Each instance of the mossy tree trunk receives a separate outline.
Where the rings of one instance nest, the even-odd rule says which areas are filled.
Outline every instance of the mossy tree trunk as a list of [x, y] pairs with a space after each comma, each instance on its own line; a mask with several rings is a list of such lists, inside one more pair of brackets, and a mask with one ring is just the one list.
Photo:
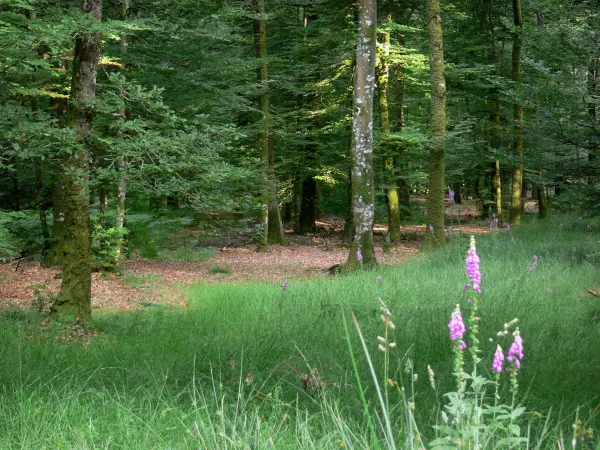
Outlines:
[[[354, 90], [351, 156], [352, 212], [354, 236], [347, 262], [347, 269], [352, 270], [358, 268], [360, 264], [367, 267], [376, 265], [373, 237], [373, 227], [375, 206], [373, 170], [373, 103], [376, 59], [377, 9], [376, 0], [360, 0], [358, 7], [358, 25], [355, 82]], [[358, 252], [362, 255], [362, 262], [359, 261]]]
[[[75, 130], [77, 141], [67, 158], [63, 178], [65, 206], [65, 217], [63, 257], [63, 279], [60, 292], [52, 307], [52, 313], [69, 315], [85, 320], [91, 318], [91, 240], [89, 198], [89, 164], [92, 110], [89, 103], [95, 98], [96, 79], [101, 46], [101, 37], [98, 31], [79, 30], [75, 44], [70, 103], [70, 119]], [[102, 0], [83, 0], [83, 11], [92, 15], [97, 21], [101, 20]]]
[[[501, 136], [501, 132], [500, 113], [501, 109], [499, 88], [491, 88], [491, 98], [494, 108], [491, 117], [491, 136], [490, 143], [493, 150], [498, 151], [502, 145]], [[498, 219], [502, 220], [503, 209], [502, 204], [502, 191], [501, 168], [500, 160], [496, 159], [492, 164], [492, 197]], [[494, 20], [492, 12], [492, 1], [487, 3], [489, 10], [487, 16], [488, 27], [489, 27], [494, 66], [494, 75], [499, 78], [501, 76], [500, 57], [496, 41], [494, 25]]]
[[[444, 225], [445, 149], [445, 135], [446, 131], [445, 104], [446, 89], [444, 65], [443, 29], [440, 5], [439, 0], [427, 0], [427, 7], [429, 42], [431, 89], [430, 112], [430, 123], [431, 131], [429, 145], [430, 149], [429, 162], [429, 171], [427, 201], [427, 226], [425, 244], [428, 247], [438, 246], [443, 244], [445, 240]], [[429, 228], [433, 226], [433, 232]]]
[[[521, 198], [523, 190], [523, 107], [520, 103], [514, 103], [514, 132], [513, 149], [517, 162], [513, 170], [512, 196], [510, 216], [510, 221], [516, 224], [520, 224], [523, 210]], [[523, 23], [521, 4], [521, 0], [513, 0], [513, 7], [515, 31], [513, 35], [512, 58], [512, 78], [518, 88], [521, 80], [522, 29]]]
[[270, 98], [268, 83], [267, 42], [265, 0], [254, 0], [255, 12], [258, 16], [254, 20], [254, 38], [255, 54], [260, 63], [257, 69], [257, 80], [261, 87], [261, 93], [259, 99], [259, 105], [262, 115], [258, 142], [263, 165], [263, 203], [261, 209], [261, 222], [263, 226], [263, 232], [258, 241], [257, 251], [268, 251], [268, 243], [285, 244], [286, 242], [284, 237], [280, 211], [276, 193], [276, 184], [274, 178], [274, 152], [272, 148]]
[[[388, 94], [388, 90], [390, 71], [388, 60], [390, 56], [391, 38], [390, 30], [386, 30], [378, 34], [379, 46], [377, 56], [376, 78], [378, 91], [380, 127], [384, 138], [391, 133], [390, 112]], [[388, 230], [390, 242], [399, 242], [401, 238], [399, 197], [395, 179], [396, 174], [395, 161], [393, 156], [388, 154], [384, 156], [383, 165], [384, 173], [386, 198], [388, 217]], [[392, 24], [392, 16], [390, 11], [386, 15], [386, 23], [388, 26]], [[389, 149], [385, 147], [384, 152], [389, 153]]]
[[[395, 88], [394, 92], [395, 102], [393, 127], [393, 131], [397, 133], [402, 132], [405, 126], [404, 101], [405, 91], [405, 68], [403, 63], [397, 63], [394, 73], [395, 77]], [[402, 160], [408, 146], [404, 142], [399, 149], [400, 157], [394, 160], [395, 171], [395, 176], [399, 201], [399, 205], [404, 208], [405, 214], [409, 216], [410, 200], [410, 186], [406, 179], [406, 170], [407, 164]], [[403, 47], [405, 42], [404, 35], [400, 34], [397, 37], [399, 46]]]

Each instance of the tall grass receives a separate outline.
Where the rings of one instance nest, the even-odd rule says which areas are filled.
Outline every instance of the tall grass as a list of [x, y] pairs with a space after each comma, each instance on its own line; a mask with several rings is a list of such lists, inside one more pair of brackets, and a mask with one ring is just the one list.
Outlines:
[[[38, 317], [6, 314], [0, 320], [0, 380], [2, 400], [0, 404], [0, 448], [211, 448], [389, 448], [393, 438], [399, 448], [408, 443], [407, 436], [417, 428], [423, 445], [437, 436], [433, 426], [440, 425], [440, 412], [447, 401], [443, 393], [455, 390], [452, 347], [448, 338], [447, 322], [456, 303], [466, 302], [464, 260], [469, 236], [454, 235], [450, 246], [416, 258], [399, 267], [385, 267], [344, 277], [289, 283], [289, 290], [270, 284], [226, 285], [198, 285], [189, 288], [188, 311], [160, 307], [124, 314], [107, 314], [96, 318], [92, 326], [100, 332], [88, 342], [64, 342], [41, 330]], [[491, 360], [496, 344], [488, 341], [509, 321], [517, 316], [526, 351], [519, 377], [520, 399], [527, 412], [519, 419], [531, 449], [571, 445], [574, 423], [581, 418], [578, 446], [597, 448], [598, 418], [594, 411], [600, 402], [600, 299], [586, 292], [600, 288], [600, 269], [593, 256], [600, 253], [600, 224], [576, 218], [558, 217], [478, 238], [483, 291], [479, 299], [483, 375], [491, 375]], [[377, 351], [377, 336], [383, 334], [379, 297], [393, 313], [395, 330], [387, 330], [396, 347], [385, 353]], [[379, 386], [388, 384], [383, 401], [389, 410], [390, 427], [386, 427], [368, 360], [373, 364]], [[342, 318], [350, 319], [349, 310], [355, 313], [368, 353], [363, 352], [357, 333], [350, 325], [346, 334]], [[429, 385], [427, 365], [435, 370], [435, 390]], [[499, 394], [510, 403], [507, 383]], [[529, 271], [533, 255], [539, 256], [535, 270]], [[596, 430], [593, 438], [583, 437], [589, 428]]]

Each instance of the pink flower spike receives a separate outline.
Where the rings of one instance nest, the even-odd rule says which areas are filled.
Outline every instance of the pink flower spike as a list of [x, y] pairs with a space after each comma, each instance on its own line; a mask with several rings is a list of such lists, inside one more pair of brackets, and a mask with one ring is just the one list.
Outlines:
[[457, 304], [456, 308], [452, 314], [451, 319], [448, 325], [450, 333], [450, 338], [453, 342], [463, 337], [465, 333], [466, 329], [460, 310], [460, 305]]
[[521, 361], [524, 357], [524, 353], [523, 342], [518, 329], [514, 332], [514, 340], [509, 349], [507, 360], [513, 362], [517, 368], [521, 368]]
[[361, 249], [359, 249], [356, 254], [357, 256], [357, 261], [361, 261], [363, 260], [363, 256], [360, 250]]
[[382, 279], [383, 278], [379, 275], [378, 277], [377, 275], [377, 281], [381, 281]]
[[492, 365], [493, 371], [497, 373], [501, 373], [503, 368], [503, 362], [505, 358], [501, 347], [498, 345], [495, 353]]
[[465, 350], [467, 347], [467, 345], [465, 341], [463, 340], [461, 340], [458, 346], [458, 350], [461, 351]]
[[434, 228], [432, 224], [429, 225], [429, 229], [432, 233], [434, 230]]

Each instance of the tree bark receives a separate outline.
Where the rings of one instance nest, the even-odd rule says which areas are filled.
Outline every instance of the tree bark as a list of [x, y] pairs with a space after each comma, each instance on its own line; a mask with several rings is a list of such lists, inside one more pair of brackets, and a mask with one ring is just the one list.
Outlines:
[[427, 225], [425, 245], [429, 247], [442, 245], [445, 241], [444, 224], [445, 151], [445, 105], [446, 87], [444, 70], [443, 27], [439, 0], [427, 0], [428, 29], [429, 37], [431, 90], [430, 111], [430, 122], [431, 132], [429, 145], [430, 149], [428, 190], [427, 199]]
[[376, 265], [373, 237], [373, 228], [375, 207], [373, 169], [373, 104], [376, 58], [376, 49], [377, 7], [376, 0], [360, 0], [358, 10], [358, 25], [355, 82], [354, 91], [351, 157], [352, 201], [352, 209], [354, 236], [347, 262], [347, 268], [351, 270], [358, 268], [360, 264], [367, 267]]
[[254, 20], [254, 41], [256, 58], [260, 59], [260, 64], [257, 70], [257, 80], [262, 90], [259, 100], [259, 104], [262, 115], [259, 139], [259, 145], [263, 166], [264, 197], [261, 209], [261, 220], [263, 227], [263, 232], [259, 239], [257, 251], [268, 251], [268, 243], [285, 244], [281, 216], [277, 199], [273, 168], [274, 154], [272, 147], [270, 103], [270, 97], [268, 85], [267, 45], [265, 0], [254, 0], [255, 12], [260, 16]]
[[[389, 78], [390, 72], [388, 61], [390, 54], [391, 39], [390, 30], [380, 33], [378, 37], [380, 45], [377, 62], [376, 72], [376, 76], [378, 92], [380, 125], [382, 134], [385, 136], [391, 133], [388, 93]], [[386, 155], [383, 162], [384, 176], [386, 184], [386, 199], [388, 215], [388, 230], [390, 242], [399, 242], [401, 239], [399, 198], [395, 180], [396, 171], [394, 157], [390, 155]], [[392, 16], [390, 11], [386, 16], [386, 24], [392, 25]]]
[[314, 232], [316, 229], [316, 209], [317, 187], [317, 181], [312, 177], [306, 177], [302, 183], [302, 187], [301, 200], [298, 229], [299, 233]]
[[[518, 225], [521, 221], [523, 208], [521, 198], [523, 190], [523, 106], [517, 102], [514, 106], [514, 138], [513, 147], [517, 162], [513, 171], [513, 184], [510, 217], [510, 221]], [[513, 0], [513, 6], [515, 30], [513, 36], [512, 59], [512, 78], [516, 86], [519, 86], [521, 79], [521, 63], [522, 41], [522, 34], [523, 22], [521, 4], [521, 0]]]
[[[92, 110], [89, 103], [95, 98], [96, 79], [101, 46], [101, 37], [98, 31], [79, 30], [76, 38], [73, 65], [70, 105], [71, 121], [76, 133], [77, 146], [67, 157], [63, 180], [65, 200], [65, 215], [63, 273], [63, 280], [59, 294], [51, 309], [52, 314], [66, 314], [85, 320], [91, 319], [91, 238], [89, 206], [89, 163]], [[90, 13], [97, 21], [101, 20], [102, 0], [83, 0], [82, 10], [86, 13]]]

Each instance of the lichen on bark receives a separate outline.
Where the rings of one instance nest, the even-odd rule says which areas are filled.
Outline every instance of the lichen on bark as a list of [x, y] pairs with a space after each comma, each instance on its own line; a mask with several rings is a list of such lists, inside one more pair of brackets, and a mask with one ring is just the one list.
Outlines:
[[[373, 237], [374, 205], [373, 150], [373, 103], [375, 79], [376, 51], [376, 13], [377, 9], [376, 0], [360, 0], [359, 5], [359, 20], [357, 37], [356, 64], [354, 95], [354, 110], [352, 130], [351, 158], [352, 162], [351, 179], [351, 196], [352, 216], [354, 235], [346, 266], [348, 270], [356, 269], [361, 263], [365, 268], [376, 265]], [[357, 257], [359, 250], [362, 257], [362, 262]]]

